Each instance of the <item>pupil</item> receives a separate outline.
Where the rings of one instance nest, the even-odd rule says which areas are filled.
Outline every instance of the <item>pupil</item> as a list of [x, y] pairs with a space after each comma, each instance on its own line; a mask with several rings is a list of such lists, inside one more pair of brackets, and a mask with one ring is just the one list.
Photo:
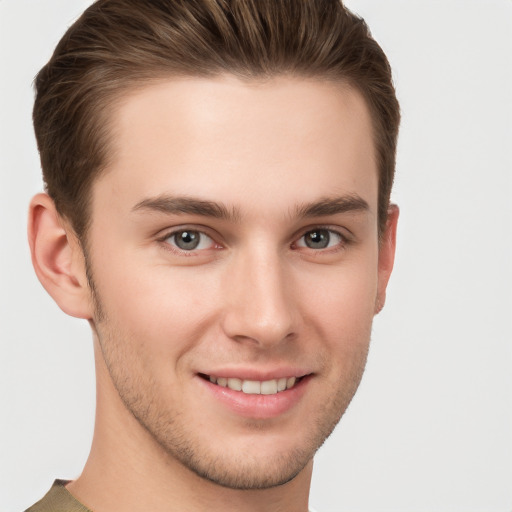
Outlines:
[[306, 235], [306, 244], [309, 248], [320, 249], [325, 248], [329, 245], [330, 237], [328, 230], [316, 230], [311, 232]]
[[177, 234], [175, 238], [176, 245], [181, 249], [186, 250], [192, 250], [196, 248], [199, 244], [200, 238], [198, 232], [188, 231], [184, 231]]

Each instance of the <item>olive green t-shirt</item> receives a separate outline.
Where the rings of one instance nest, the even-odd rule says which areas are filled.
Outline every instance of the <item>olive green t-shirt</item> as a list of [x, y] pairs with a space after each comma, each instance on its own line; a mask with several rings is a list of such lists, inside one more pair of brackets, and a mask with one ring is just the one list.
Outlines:
[[45, 496], [39, 501], [24, 512], [92, 512], [75, 499], [64, 486], [69, 482], [62, 480], [55, 480], [54, 484]]
[[[46, 495], [41, 500], [25, 511], [26, 512], [92, 512], [75, 499], [64, 486], [69, 482], [62, 480], [55, 480], [54, 484]], [[314, 512], [311, 508], [309, 512]]]

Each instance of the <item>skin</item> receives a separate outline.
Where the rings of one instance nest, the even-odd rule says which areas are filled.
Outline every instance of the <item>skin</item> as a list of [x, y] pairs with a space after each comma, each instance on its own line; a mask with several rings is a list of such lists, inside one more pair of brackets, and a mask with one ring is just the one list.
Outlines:
[[[393, 263], [398, 209], [391, 207], [386, 231], [379, 245], [377, 227], [377, 173], [369, 112], [360, 94], [344, 85], [283, 76], [263, 82], [243, 82], [229, 75], [211, 79], [193, 78], [162, 81], [126, 95], [112, 115], [115, 143], [111, 165], [92, 186], [92, 220], [85, 257], [71, 228], [58, 216], [50, 199], [42, 193], [32, 200], [29, 233], [35, 269], [44, 286], [67, 314], [88, 319], [93, 329], [97, 377], [97, 415], [93, 445], [84, 473], [67, 488], [94, 512], [184, 510], [306, 511], [313, 455], [338, 422], [356, 390], [365, 366], [373, 317], [381, 309]], [[272, 376], [282, 372], [306, 376], [299, 395], [286, 410], [268, 416], [264, 404], [243, 414], [224, 403], [201, 374], [222, 376], [228, 372], [242, 376]], [[182, 229], [199, 236], [202, 243], [194, 250], [180, 250], [174, 233]], [[314, 230], [331, 239], [326, 247], [311, 244]], [[205, 212], [205, 201], [217, 203]]]

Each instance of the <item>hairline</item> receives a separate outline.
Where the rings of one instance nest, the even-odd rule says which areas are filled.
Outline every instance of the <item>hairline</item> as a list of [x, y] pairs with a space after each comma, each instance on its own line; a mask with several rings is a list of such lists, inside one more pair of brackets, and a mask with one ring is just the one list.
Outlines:
[[87, 247], [88, 241], [88, 234], [92, 221], [92, 202], [93, 190], [97, 182], [108, 173], [116, 153], [115, 134], [115, 123], [116, 117], [125, 102], [142, 90], [165, 83], [174, 81], [200, 79], [211, 80], [224, 76], [234, 77], [246, 84], [263, 84], [278, 78], [288, 78], [321, 83], [329, 83], [359, 94], [368, 110], [371, 122], [373, 149], [372, 157], [376, 168], [378, 184], [377, 209], [377, 217], [379, 240], [382, 234], [381, 226], [385, 224], [385, 219], [380, 219], [380, 181], [381, 175], [384, 171], [380, 165], [378, 155], [378, 143], [380, 124], [379, 116], [375, 113], [371, 102], [360, 86], [352, 79], [331, 73], [311, 72], [296, 70], [277, 70], [269, 72], [243, 72], [237, 69], [217, 69], [207, 72], [190, 73], [191, 71], [162, 69], [157, 71], [149, 69], [140, 71], [140, 76], [129, 79], [125, 77], [121, 85], [104, 93], [101, 100], [95, 102], [91, 112], [94, 126], [103, 126], [104, 134], [98, 137], [98, 141], [105, 153], [104, 162], [92, 172], [88, 185], [83, 216], [85, 220], [81, 233], [77, 232], [72, 220], [63, 211], [58, 214], [68, 221], [83, 247]]

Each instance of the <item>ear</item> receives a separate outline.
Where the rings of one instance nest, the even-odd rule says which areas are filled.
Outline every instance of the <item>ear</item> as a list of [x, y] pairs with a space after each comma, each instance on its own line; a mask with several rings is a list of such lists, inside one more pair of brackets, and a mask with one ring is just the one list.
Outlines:
[[397, 225], [399, 214], [399, 209], [397, 205], [390, 205], [388, 212], [388, 216], [385, 231], [382, 236], [379, 247], [378, 268], [378, 284], [376, 301], [375, 306], [375, 314], [379, 313], [383, 308], [385, 303], [387, 285], [393, 268], [396, 248], [396, 237]]
[[90, 290], [85, 271], [85, 262], [82, 250], [74, 231], [59, 215], [51, 198], [46, 194], [36, 194], [30, 204], [28, 223], [28, 236], [33, 266], [41, 284], [64, 312], [75, 317], [87, 319], [92, 318], [93, 309]]

